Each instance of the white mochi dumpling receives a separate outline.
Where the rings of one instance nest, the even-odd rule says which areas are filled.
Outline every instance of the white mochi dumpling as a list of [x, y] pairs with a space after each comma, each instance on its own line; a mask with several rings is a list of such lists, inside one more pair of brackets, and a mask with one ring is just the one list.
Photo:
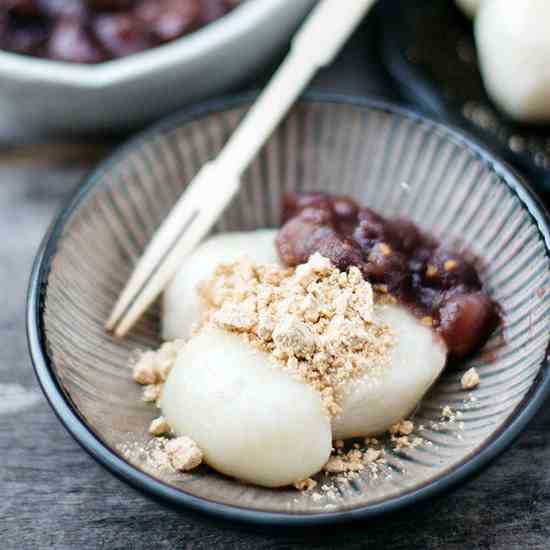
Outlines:
[[373, 435], [386, 431], [389, 427], [405, 418], [413, 411], [424, 395], [436, 380], [444, 368], [447, 354], [446, 346], [431, 329], [423, 325], [402, 306], [381, 306], [376, 308], [378, 317], [392, 328], [396, 336], [396, 345], [392, 351], [391, 364], [385, 367], [380, 375], [351, 381], [347, 392], [341, 404], [343, 409], [343, 413], [334, 419], [332, 425], [334, 439], [345, 439], [351, 437]]
[[213, 327], [204, 329], [190, 340], [179, 354], [176, 365], [168, 377], [162, 396], [162, 408], [163, 414], [177, 434], [189, 436], [196, 441], [204, 454], [205, 462], [220, 472], [249, 482], [268, 487], [284, 486], [305, 479], [321, 470], [331, 453], [331, 435], [330, 420], [324, 411], [319, 393], [306, 384], [289, 375], [284, 369], [274, 364], [268, 354], [253, 347], [234, 334]]
[[550, 122], [550, 0], [491, 0], [483, 3], [477, 16], [475, 26], [475, 34], [481, 71], [487, 92], [500, 109], [515, 120], [526, 122]]
[[258, 230], [254, 231], [228, 233], [213, 236], [200, 245], [184, 262], [165, 291], [163, 297], [162, 336], [164, 340], [179, 339], [185, 339], [189, 337], [194, 323], [200, 320], [202, 313], [202, 307], [200, 298], [197, 292], [197, 285], [212, 276], [215, 269], [219, 264], [235, 261], [245, 256], [255, 263], [280, 263], [275, 244], [276, 230]]
[[483, 0], [455, 0], [456, 3], [461, 10], [470, 18], [474, 18], [478, 11]]

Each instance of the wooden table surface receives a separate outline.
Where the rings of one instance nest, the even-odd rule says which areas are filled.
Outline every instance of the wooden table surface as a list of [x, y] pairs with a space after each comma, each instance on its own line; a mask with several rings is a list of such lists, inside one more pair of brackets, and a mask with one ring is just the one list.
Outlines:
[[[43, 234], [62, 201], [73, 192], [82, 176], [111, 149], [116, 140], [110, 137], [79, 144], [31, 144], [31, 135], [16, 143], [7, 128], [0, 138], [0, 550], [101, 548], [108, 549], [246, 549], [339, 548], [350, 550], [361, 548], [410, 549], [550, 549], [550, 410], [542, 410], [515, 444], [479, 476], [452, 493], [390, 517], [325, 531], [257, 532], [166, 509], [132, 490], [100, 467], [71, 439], [44, 399], [35, 380], [27, 350], [24, 323], [26, 287], [33, 258]], [[372, 19], [360, 29], [333, 67], [323, 72], [313, 85], [317, 89], [363, 94], [372, 93], [392, 98], [395, 94], [376, 60]]]

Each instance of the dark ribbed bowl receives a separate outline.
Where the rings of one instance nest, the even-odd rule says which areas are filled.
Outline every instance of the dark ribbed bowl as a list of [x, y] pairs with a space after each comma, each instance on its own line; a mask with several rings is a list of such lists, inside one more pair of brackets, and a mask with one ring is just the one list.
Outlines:
[[[130, 463], [119, 452], [123, 444], [146, 441], [148, 423], [159, 411], [140, 401], [140, 390], [131, 379], [127, 359], [134, 348], [158, 345], [158, 310], [150, 311], [125, 342], [114, 341], [103, 329], [103, 323], [149, 238], [199, 167], [216, 155], [250, 104], [250, 99], [230, 100], [180, 115], [137, 138], [96, 169], [57, 220], [41, 248], [32, 277], [28, 307], [29, 342], [37, 374], [47, 397], [67, 428], [88, 451], [114, 473], [147, 492], [172, 502], [236, 519], [289, 524], [332, 522], [373, 515], [397, 508], [445, 489], [475, 471], [510, 443], [537, 410], [548, 391], [548, 322], [550, 309], [549, 232], [546, 216], [518, 177], [467, 138], [436, 123], [385, 104], [360, 100], [319, 98], [300, 101], [276, 132], [245, 175], [242, 190], [216, 226], [215, 231], [277, 226], [280, 220], [280, 197], [286, 189], [320, 189], [348, 194], [387, 216], [406, 216], [434, 235], [475, 252], [486, 265], [481, 276], [502, 309], [503, 325], [481, 352], [463, 367], [477, 367], [483, 381], [473, 393], [460, 390], [461, 370], [447, 370], [416, 413], [416, 424], [425, 426], [420, 435], [432, 445], [388, 454], [389, 469], [375, 481], [366, 477], [338, 484], [339, 497], [334, 502], [298, 494], [294, 489], [271, 490], [246, 485], [205, 468], [189, 475], [167, 476], [150, 469], [135, 456]], [[440, 423], [441, 409], [447, 405], [463, 414], [459, 422]]]

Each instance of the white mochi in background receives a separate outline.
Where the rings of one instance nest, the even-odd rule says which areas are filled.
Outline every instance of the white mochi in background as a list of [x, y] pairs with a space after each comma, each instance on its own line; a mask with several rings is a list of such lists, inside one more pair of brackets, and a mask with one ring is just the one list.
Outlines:
[[478, 11], [483, 0], [455, 0], [456, 3], [461, 10], [470, 18], [474, 18]]
[[391, 362], [383, 371], [381, 376], [352, 380], [342, 403], [343, 413], [333, 420], [332, 426], [334, 439], [344, 439], [357, 436], [375, 435], [386, 431], [392, 425], [407, 417], [414, 409], [441, 373], [445, 365], [447, 353], [446, 347], [442, 340], [437, 337], [431, 329], [421, 324], [406, 308], [399, 306], [381, 306], [376, 308], [376, 313], [379, 319], [388, 324], [396, 335], [396, 345], [392, 351]]
[[203, 309], [197, 290], [197, 285], [212, 276], [215, 269], [219, 264], [232, 262], [245, 257], [256, 263], [280, 263], [275, 244], [276, 230], [268, 230], [227, 233], [213, 236], [200, 245], [184, 262], [163, 294], [162, 334], [163, 340], [187, 339], [190, 335], [193, 324], [200, 320]]
[[482, 3], [475, 24], [475, 34], [481, 71], [487, 92], [498, 107], [510, 117], [519, 121], [534, 123], [550, 122], [550, 0], [490, 0]]
[[331, 424], [322, 406], [320, 394], [308, 385], [291, 376], [273, 362], [269, 355], [246, 343], [238, 336], [211, 326], [193, 337], [179, 353], [176, 365], [172, 370], [165, 385], [162, 398], [162, 413], [178, 435], [186, 435], [195, 440], [203, 452], [206, 463], [220, 472], [249, 482], [268, 487], [284, 486], [305, 479], [321, 470], [331, 454]]

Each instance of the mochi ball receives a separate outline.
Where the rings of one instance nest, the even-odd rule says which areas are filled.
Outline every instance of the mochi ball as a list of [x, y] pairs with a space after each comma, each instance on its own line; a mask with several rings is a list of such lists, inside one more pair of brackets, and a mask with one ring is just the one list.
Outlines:
[[438, 378], [446, 364], [447, 350], [445, 344], [430, 328], [423, 325], [405, 307], [397, 305], [393, 306], [377, 306], [376, 313], [381, 321], [389, 325], [396, 337], [396, 344], [391, 353], [390, 363], [377, 375], [368, 375], [350, 381], [341, 404], [343, 412], [332, 420], [333, 439], [344, 439], [352, 437], [374, 435], [387, 431], [392, 425], [407, 417], [415, 408], [428, 390]]
[[161, 405], [163, 414], [176, 434], [191, 437], [202, 450], [205, 462], [221, 473], [266, 487], [279, 487], [303, 480], [320, 471], [330, 456], [332, 440], [330, 420], [322, 405], [320, 394], [310, 386], [292, 376], [284, 369], [274, 364], [269, 354], [255, 348], [236, 335], [215, 327], [207, 327], [192, 338], [179, 353], [176, 364], [170, 373], [163, 391]]
[[550, 122], [550, 2], [546, 0], [491, 0], [484, 2], [481, 6], [475, 22], [475, 35], [481, 72], [487, 92], [496, 105], [508, 116], [518, 121], [533, 123]]
[[179, 339], [185, 339], [189, 337], [194, 323], [200, 320], [203, 309], [200, 297], [197, 292], [198, 284], [212, 276], [216, 267], [221, 263], [227, 263], [246, 257], [250, 260], [257, 263], [280, 263], [275, 244], [276, 230], [258, 230], [254, 231], [225, 233], [213, 236], [200, 245], [182, 264], [180, 268], [163, 294], [162, 335], [164, 340]]

